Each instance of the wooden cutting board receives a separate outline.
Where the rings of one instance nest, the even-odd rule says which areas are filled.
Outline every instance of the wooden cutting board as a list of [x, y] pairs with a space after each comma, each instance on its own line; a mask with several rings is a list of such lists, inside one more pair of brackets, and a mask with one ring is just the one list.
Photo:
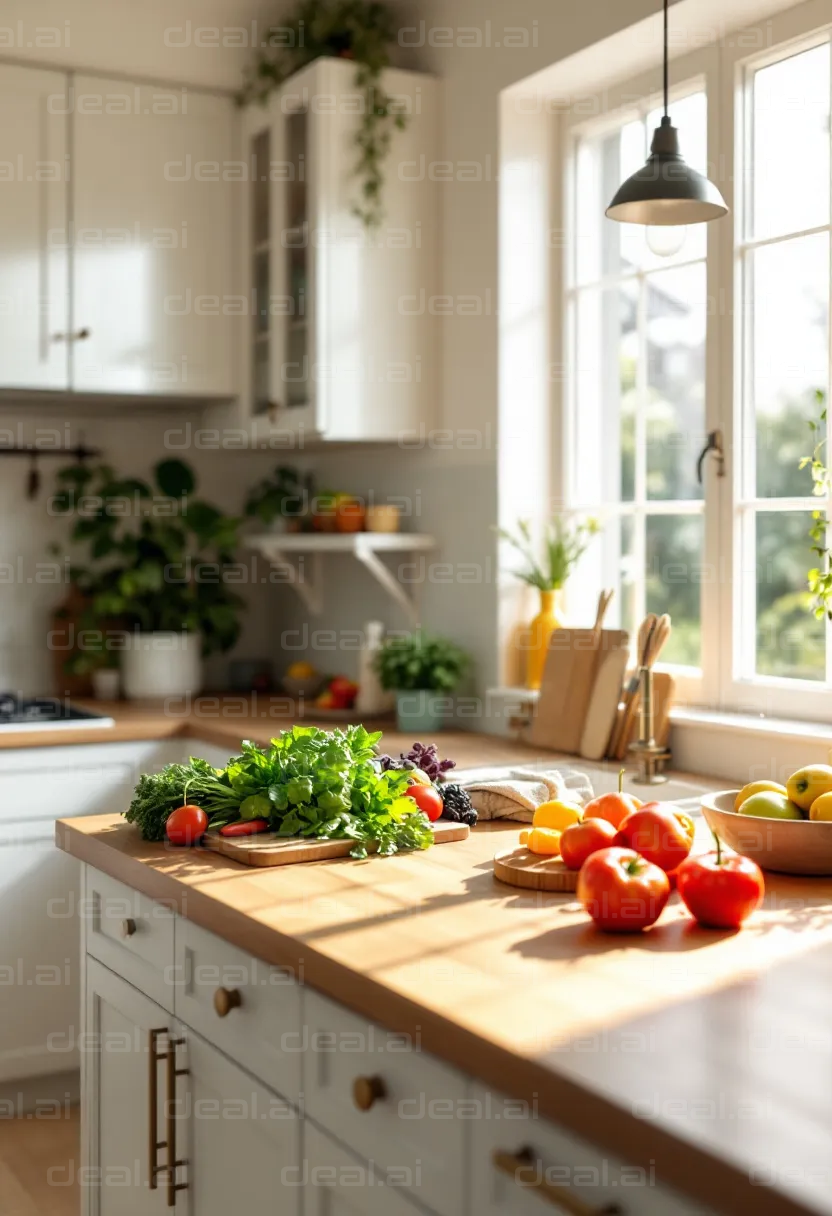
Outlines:
[[603, 759], [606, 754], [617, 716], [628, 659], [628, 650], [622, 647], [602, 655], [598, 667], [588, 707], [578, 753], [584, 758], [597, 761]]
[[573, 892], [577, 889], [578, 872], [568, 869], [559, 857], [545, 857], [533, 853], [524, 846], [520, 846], [513, 849], [500, 851], [494, 856], [494, 873], [496, 878], [510, 885], [526, 889], [542, 891]]
[[[281, 838], [274, 833], [267, 833], [246, 837], [223, 837], [217, 832], [207, 832], [203, 838], [203, 846], [245, 865], [263, 867], [270, 867], [348, 857], [356, 842], [350, 839], [326, 840], [309, 840], [296, 837]], [[436, 844], [465, 840], [469, 834], [469, 826], [447, 820], [441, 820], [432, 824]]]
[[628, 648], [629, 636], [625, 630], [556, 629], [551, 637], [538, 701], [529, 734], [529, 741], [533, 746], [574, 754], [578, 753], [599, 663], [610, 651]]

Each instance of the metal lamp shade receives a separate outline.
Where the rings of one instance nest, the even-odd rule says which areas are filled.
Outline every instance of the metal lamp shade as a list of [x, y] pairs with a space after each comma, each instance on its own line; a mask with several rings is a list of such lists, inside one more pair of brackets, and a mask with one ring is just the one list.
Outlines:
[[650, 155], [644, 167], [631, 176], [621, 185], [606, 212], [608, 218], [621, 222], [655, 226], [681, 226], [712, 221], [727, 214], [728, 208], [718, 188], [707, 178], [686, 164], [679, 152], [678, 133], [666, 115], [654, 134]]

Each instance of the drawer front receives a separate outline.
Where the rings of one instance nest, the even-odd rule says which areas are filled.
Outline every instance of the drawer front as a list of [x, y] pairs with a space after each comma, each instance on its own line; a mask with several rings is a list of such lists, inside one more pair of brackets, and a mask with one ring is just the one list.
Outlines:
[[384, 1174], [375, 1163], [371, 1165], [362, 1162], [307, 1121], [304, 1130], [304, 1151], [300, 1177], [304, 1202], [303, 1216], [423, 1216], [422, 1209], [411, 1201], [402, 1187], [402, 1177], [393, 1172]]
[[299, 1105], [302, 1079], [301, 990], [289, 972], [260, 961], [180, 916], [176, 926], [176, 981], [175, 1012], [180, 1019], [293, 1104]]
[[169, 1012], [174, 1012], [174, 914], [172, 910], [90, 867], [85, 868], [85, 895], [82, 906], [85, 923], [85, 948], [87, 952], [141, 991]]
[[526, 1102], [504, 1098], [474, 1083], [470, 1111], [472, 1133], [471, 1178], [471, 1211], [480, 1216], [542, 1216], [548, 1210], [554, 1212], [589, 1211], [601, 1213], [614, 1204], [619, 1216], [706, 1216], [707, 1210], [657, 1182], [651, 1170], [626, 1165], [591, 1144], [538, 1117]]
[[326, 1130], [353, 1149], [361, 1157], [403, 1177], [402, 1189], [409, 1190], [425, 1205], [444, 1216], [458, 1216], [463, 1211], [464, 1159], [466, 1078], [423, 1052], [419, 1043], [376, 1026], [314, 992], [305, 991], [306, 1049], [304, 1055], [304, 1087], [307, 1114]]

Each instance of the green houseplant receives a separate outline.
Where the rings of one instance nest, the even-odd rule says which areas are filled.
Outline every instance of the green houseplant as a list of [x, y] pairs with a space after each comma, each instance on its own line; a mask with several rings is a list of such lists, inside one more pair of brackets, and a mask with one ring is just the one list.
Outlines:
[[306, 503], [305, 487], [297, 470], [287, 466], [277, 466], [272, 474], [261, 481], [250, 490], [245, 503], [244, 512], [247, 517], [257, 519], [279, 531], [283, 531], [295, 524], [299, 528]]
[[78, 630], [84, 630], [85, 646], [70, 660], [76, 670], [91, 670], [112, 665], [114, 651], [120, 656], [125, 693], [129, 696], [156, 697], [200, 691], [201, 657], [230, 649], [239, 635], [242, 600], [230, 589], [228, 577], [239, 523], [206, 501], [193, 497], [197, 480], [187, 463], [167, 459], [155, 465], [152, 484], [140, 479], [118, 477], [109, 466], [74, 465], [59, 471], [51, 508], [56, 514], [74, 518], [70, 539], [88, 550], [87, 562], [71, 566], [70, 577], [85, 599]]
[[540, 689], [551, 634], [561, 625], [555, 602], [556, 593], [561, 590], [599, 528], [598, 522], [591, 518], [584, 521], [570, 522], [562, 516], [555, 516], [544, 528], [542, 540], [542, 557], [537, 556], [529, 522], [521, 519], [514, 534], [504, 529], [498, 529], [498, 535], [510, 545], [524, 559], [524, 567], [512, 572], [519, 580], [537, 589], [540, 595], [539, 611], [530, 624], [525, 643], [526, 665], [526, 686], [530, 689]]
[[392, 635], [385, 640], [376, 658], [376, 667], [382, 687], [396, 695], [398, 728], [405, 732], [433, 732], [441, 726], [443, 701], [457, 686], [469, 663], [468, 656], [454, 642], [418, 632]]
[[381, 85], [382, 72], [390, 65], [388, 46], [395, 40], [396, 30], [391, 10], [378, 0], [301, 0], [292, 14], [270, 33], [267, 49], [262, 49], [249, 73], [240, 97], [242, 103], [254, 101], [263, 102], [292, 75], [315, 60], [325, 56], [349, 59], [356, 63], [355, 84], [364, 94], [364, 109], [355, 139], [357, 152], [355, 173], [361, 182], [361, 197], [352, 210], [369, 230], [377, 228], [383, 219], [383, 165], [389, 151], [394, 129], [404, 129], [407, 119], [386, 94]]

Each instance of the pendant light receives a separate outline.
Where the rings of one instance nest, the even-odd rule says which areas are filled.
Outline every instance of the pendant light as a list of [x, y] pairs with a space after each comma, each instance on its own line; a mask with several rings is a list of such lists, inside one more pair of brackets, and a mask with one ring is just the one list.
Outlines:
[[669, 76], [668, 21], [669, 0], [664, 0], [664, 113], [660, 125], [654, 132], [650, 155], [645, 165], [620, 186], [606, 212], [610, 219], [621, 222], [652, 226], [681, 226], [707, 222], [726, 216], [728, 208], [718, 188], [704, 176], [686, 164], [680, 153], [677, 129], [672, 125], [668, 112]]

